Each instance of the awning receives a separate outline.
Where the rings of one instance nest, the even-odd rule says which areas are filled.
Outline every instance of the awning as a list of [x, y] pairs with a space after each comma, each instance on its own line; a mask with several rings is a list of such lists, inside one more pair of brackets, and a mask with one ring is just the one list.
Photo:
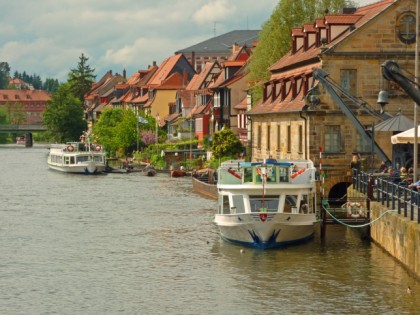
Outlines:
[[[413, 128], [410, 129], [405, 131], [397, 134], [393, 136], [391, 136], [391, 143], [394, 144], [413, 144], [414, 142], [414, 133], [415, 129]], [[420, 133], [420, 126], [418, 126], [417, 129], [417, 133], [418, 137], [417, 139], [417, 143], [419, 143]]]

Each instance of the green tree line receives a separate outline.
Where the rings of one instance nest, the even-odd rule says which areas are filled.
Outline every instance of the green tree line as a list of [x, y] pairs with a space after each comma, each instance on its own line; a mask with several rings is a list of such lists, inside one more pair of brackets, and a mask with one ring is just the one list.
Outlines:
[[[35, 74], [30, 75], [26, 73], [26, 71], [21, 72], [15, 71], [12, 77], [14, 79], [19, 79], [31, 85], [38, 90], [45, 90], [49, 92], [56, 92], [59, 86], [59, 82], [58, 79], [50, 78], [46, 78], [44, 82], [39, 75]], [[9, 80], [11, 68], [7, 62], [0, 62], [0, 89], [13, 89], [14, 87], [9, 85]]]

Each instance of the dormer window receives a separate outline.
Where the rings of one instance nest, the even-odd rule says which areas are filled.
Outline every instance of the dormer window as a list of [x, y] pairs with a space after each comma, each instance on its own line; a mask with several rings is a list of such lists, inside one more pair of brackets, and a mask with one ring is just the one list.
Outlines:
[[410, 11], [402, 14], [397, 18], [397, 21], [396, 25], [398, 37], [400, 41], [406, 44], [411, 44], [415, 42], [416, 40], [416, 22], [415, 13]]

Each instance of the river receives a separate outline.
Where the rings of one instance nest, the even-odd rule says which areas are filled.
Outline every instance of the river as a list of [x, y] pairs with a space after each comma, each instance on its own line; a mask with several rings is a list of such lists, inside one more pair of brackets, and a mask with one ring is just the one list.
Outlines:
[[[170, 178], [167, 173], [148, 178], [138, 173], [90, 176], [65, 174], [49, 170], [46, 163], [48, 150], [44, 147], [27, 148], [8, 145], [0, 147], [0, 314], [344, 314], [420, 314], [420, 282], [391, 257], [375, 244], [361, 240], [354, 230], [337, 225], [328, 227], [326, 242], [320, 242], [318, 230], [314, 240], [298, 246], [266, 251], [249, 249], [227, 243], [220, 239], [217, 228], [212, 223], [216, 202], [196, 195], [191, 190], [191, 181], [186, 178]], [[408, 285], [413, 289], [413, 294], [406, 294]]]

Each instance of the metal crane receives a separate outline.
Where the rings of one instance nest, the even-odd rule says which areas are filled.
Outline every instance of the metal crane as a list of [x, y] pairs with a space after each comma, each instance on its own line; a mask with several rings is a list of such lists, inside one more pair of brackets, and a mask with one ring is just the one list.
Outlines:
[[397, 62], [392, 60], [387, 60], [382, 65], [382, 72], [383, 76], [386, 80], [396, 82], [408, 95], [408, 96], [412, 98], [416, 104], [420, 106], [420, 93], [418, 89], [417, 90], [418, 85], [415, 81], [411, 80], [408, 76], [404, 75], [402, 70]]
[[356, 128], [360, 135], [366, 140], [372, 142], [373, 151], [384, 161], [389, 165], [391, 162], [389, 158], [376, 142], [374, 141], [373, 134], [369, 133], [355, 115], [343, 99], [342, 97], [346, 97], [349, 101], [359, 109], [361, 109], [373, 116], [379, 118], [383, 119], [383, 114], [377, 112], [365, 102], [355, 97], [345, 90], [339, 85], [328, 78], [329, 74], [323, 70], [319, 68], [313, 68], [313, 77], [321, 83], [337, 104], [346, 116], [353, 124]]

